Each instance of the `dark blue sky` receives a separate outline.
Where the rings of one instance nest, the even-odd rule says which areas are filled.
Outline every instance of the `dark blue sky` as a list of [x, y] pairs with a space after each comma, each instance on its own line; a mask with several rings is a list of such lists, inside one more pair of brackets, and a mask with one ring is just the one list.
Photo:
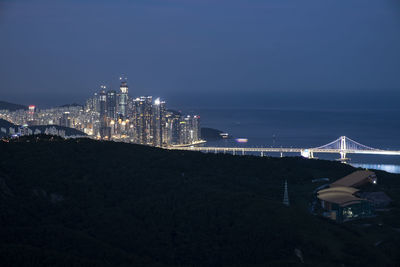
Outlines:
[[51, 105], [84, 101], [103, 83], [116, 88], [120, 73], [127, 73], [131, 95], [159, 95], [175, 106], [211, 106], [220, 103], [227, 106], [239, 105], [267, 107], [277, 105], [309, 105], [317, 103], [346, 106], [356, 102], [361, 106], [367, 103], [382, 106], [394, 106], [398, 103], [400, 87], [400, 3], [395, 0], [181, 0], [0, 0], [0, 99], [27, 104]]

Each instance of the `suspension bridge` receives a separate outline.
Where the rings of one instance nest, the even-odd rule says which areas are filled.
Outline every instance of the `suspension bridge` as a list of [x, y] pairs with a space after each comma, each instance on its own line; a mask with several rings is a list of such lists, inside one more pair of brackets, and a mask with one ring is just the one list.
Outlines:
[[313, 148], [275, 148], [261, 147], [257, 148], [249, 147], [215, 147], [197, 146], [175, 147], [171, 147], [168, 149], [179, 150], [183, 150], [204, 152], [225, 153], [231, 153], [234, 155], [244, 155], [247, 153], [260, 153], [261, 156], [264, 156], [268, 153], [280, 153], [281, 157], [282, 157], [284, 153], [300, 153], [303, 157], [310, 158], [314, 158], [314, 154], [319, 153], [324, 153], [339, 154], [340, 156], [339, 160], [343, 162], [348, 161], [347, 154], [362, 154], [385, 155], [400, 155], [400, 150], [385, 150], [373, 148], [359, 143], [345, 136], [342, 136], [337, 139], [325, 145]]

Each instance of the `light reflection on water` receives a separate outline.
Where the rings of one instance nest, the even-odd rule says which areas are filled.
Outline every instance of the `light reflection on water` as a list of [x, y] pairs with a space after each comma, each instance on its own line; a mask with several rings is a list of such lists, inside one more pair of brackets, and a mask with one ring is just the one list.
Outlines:
[[365, 164], [357, 163], [353, 163], [349, 165], [351, 165], [358, 168], [358, 167], [368, 169], [382, 170], [391, 173], [400, 173], [400, 165], [379, 164]]

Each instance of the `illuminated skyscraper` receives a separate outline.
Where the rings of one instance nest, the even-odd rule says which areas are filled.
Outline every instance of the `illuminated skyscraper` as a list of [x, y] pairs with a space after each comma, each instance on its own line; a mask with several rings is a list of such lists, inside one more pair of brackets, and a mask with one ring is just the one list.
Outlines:
[[71, 127], [71, 121], [70, 112], [66, 111], [66, 113], [65, 111], [60, 119], [60, 121], [59, 125], [62, 126], [67, 127]]
[[180, 123], [180, 130], [179, 128], [180, 134], [180, 143], [183, 144], [191, 144], [200, 140], [200, 116], [194, 115], [195, 116], [187, 115], [185, 117], [181, 118]]
[[104, 89], [107, 88], [104, 86], [101, 87], [103, 90], [100, 91], [98, 95], [99, 97], [99, 110], [100, 118], [102, 121], [104, 117], [105, 119], [107, 115], [107, 95]]
[[135, 128], [134, 135], [134, 142], [137, 143], [141, 144], [143, 139], [142, 133], [143, 129], [143, 117], [142, 113], [143, 107], [143, 103], [141, 99], [142, 98], [136, 98], [133, 102], [132, 118], [134, 121]]
[[182, 118], [181, 117], [180, 126], [180, 138], [179, 143], [182, 144], [190, 144], [190, 136], [191, 122], [191, 118], [189, 115]]
[[100, 130], [100, 136], [102, 139], [109, 138], [110, 136], [109, 131], [107, 125], [107, 95], [105, 91], [106, 87], [105, 86], [101, 86], [102, 89], [99, 94], [99, 110]]
[[128, 94], [128, 87], [127, 83], [126, 78], [120, 78], [121, 81], [119, 98], [118, 103], [118, 112], [121, 117], [125, 118], [127, 115]]
[[135, 120], [134, 123], [136, 129], [135, 132], [135, 142], [142, 144], [147, 144], [152, 145], [152, 139], [153, 135], [152, 128], [153, 121], [152, 120], [153, 115], [152, 110], [152, 96], [143, 96], [135, 99], [133, 105], [134, 109], [133, 111], [134, 115], [133, 116]]
[[178, 111], [169, 110], [166, 114], [166, 127], [165, 127], [167, 139], [166, 141], [166, 145], [176, 145], [180, 143], [180, 129], [181, 113], [177, 112]]
[[144, 97], [144, 106], [143, 110], [144, 124], [144, 143], [142, 144], [146, 144], [151, 145], [153, 136], [152, 135], [152, 96], [146, 96], [148, 97]]
[[99, 94], [95, 93], [93, 98], [91, 98], [87, 99], [85, 106], [85, 112], [97, 112], [98, 110], [98, 95]]
[[193, 130], [192, 138], [193, 142], [196, 142], [200, 140], [201, 139], [200, 124], [200, 116], [198, 115], [194, 115], [192, 121], [192, 132]]
[[33, 105], [29, 105], [29, 109], [28, 112], [29, 116], [28, 120], [34, 120], [35, 111], [36, 107]]
[[107, 92], [106, 107], [107, 105], [107, 117], [110, 119], [114, 119], [114, 121], [117, 117], [117, 95], [115, 91], [113, 90], [111, 90]]
[[28, 114], [27, 122], [29, 126], [32, 126], [37, 124], [36, 117], [36, 107], [34, 105], [30, 105], [29, 107]]
[[160, 98], [158, 98], [154, 101], [153, 110], [153, 145], [156, 146], [165, 146], [166, 144], [167, 139], [165, 130], [166, 120], [166, 105], [165, 101], [160, 101]]

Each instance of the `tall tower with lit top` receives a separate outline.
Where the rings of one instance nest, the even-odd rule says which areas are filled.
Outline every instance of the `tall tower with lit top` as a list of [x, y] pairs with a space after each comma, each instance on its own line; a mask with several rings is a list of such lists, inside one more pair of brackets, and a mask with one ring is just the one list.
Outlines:
[[123, 118], [127, 116], [128, 95], [128, 91], [127, 78], [123, 76], [121, 77], [120, 78], [120, 82], [121, 81], [119, 98], [118, 105], [118, 111], [119, 115], [123, 117]]

